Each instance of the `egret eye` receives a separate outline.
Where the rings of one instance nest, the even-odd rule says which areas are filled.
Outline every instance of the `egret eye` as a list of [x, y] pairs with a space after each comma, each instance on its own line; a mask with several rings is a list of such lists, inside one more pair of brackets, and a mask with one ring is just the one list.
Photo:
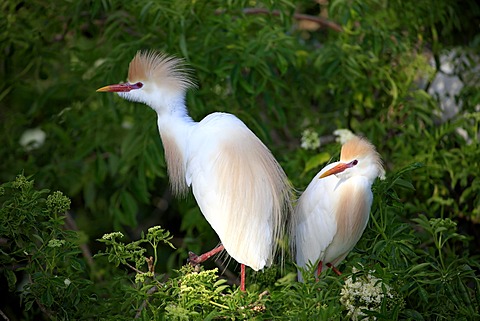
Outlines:
[[354, 166], [358, 164], [358, 162], [359, 161], [355, 160], [353, 161], [352, 162], [353, 167]]
[[137, 88], [135, 89], [139, 89], [143, 87], [143, 83], [142, 82], [138, 82], [133, 85]]

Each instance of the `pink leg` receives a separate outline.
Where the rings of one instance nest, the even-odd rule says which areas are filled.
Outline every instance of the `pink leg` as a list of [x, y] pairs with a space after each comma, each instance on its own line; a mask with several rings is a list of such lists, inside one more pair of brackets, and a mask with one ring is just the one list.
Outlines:
[[342, 273], [334, 266], [330, 263], [327, 263], [327, 267], [331, 268], [338, 276], [342, 275]]
[[199, 264], [205, 261], [214, 255], [218, 253], [223, 250], [224, 250], [224, 246], [223, 245], [219, 245], [219, 246], [215, 248], [210, 251], [203, 254], [199, 256], [192, 252], [189, 252], [189, 257], [188, 262], [189, 260], [190, 264], [194, 266]]
[[317, 275], [316, 279], [318, 282], [319, 278], [319, 277], [322, 271], [323, 266], [323, 262], [321, 261], [320, 261], [317, 268]]
[[242, 292], [245, 292], [245, 265], [243, 264], [241, 264], [241, 277], [240, 288]]

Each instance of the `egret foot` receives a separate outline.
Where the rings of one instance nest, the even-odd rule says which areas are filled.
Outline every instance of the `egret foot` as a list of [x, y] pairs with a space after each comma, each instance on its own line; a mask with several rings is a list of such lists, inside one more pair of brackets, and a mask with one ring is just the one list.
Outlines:
[[[321, 260], [318, 264], [317, 271], [316, 281], [320, 280], [319, 279], [319, 277], [322, 271], [323, 266], [323, 262]], [[342, 274], [335, 266], [330, 263], [327, 263], [326, 266], [332, 269], [338, 276], [342, 275]]]
[[224, 245], [220, 245], [215, 248], [201, 255], [196, 255], [195, 253], [191, 252], [188, 253], [189, 256], [188, 261], [192, 266], [195, 266], [205, 261], [214, 255], [224, 250]]
[[342, 273], [334, 266], [330, 263], [327, 263], [327, 267], [331, 268], [338, 276], [342, 275]]

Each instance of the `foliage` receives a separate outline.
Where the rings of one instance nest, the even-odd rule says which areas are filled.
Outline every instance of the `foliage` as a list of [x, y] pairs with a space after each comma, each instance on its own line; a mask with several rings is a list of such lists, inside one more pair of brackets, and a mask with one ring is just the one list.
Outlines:
[[[49, 193], [47, 189], [38, 191], [34, 189], [32, 180], [28, 180], [25, 176], [20, 175], [13, 181], [2, 185], [1, 187], [0, 234], [6, 245], [0, 252], [0, 260], [2, 267], [2, 271], [8, 283], [9, 291], [19, 291], [22, 296], [22, 302], [26, 312], [31, 312], [33, 305], [35, 310], [40, 309], [50, 318], [66, 319], [86, 313], [78, 308], [82, 305], [90, 304], [93, 298], [89, 289], [91, 282], [88, 277], [88, 270], [84, 261], [79, 255], [79, 236], [73, 231], [64, 229], [64, 212], [70, 208], [70, 200], [60, 192]], [[16, 275], [24, 278], [19, 280]]]
[[[282, 1], [70, 1], [56, 2], [7, 0], [0, 5], [0, 75], [0, 159], [0, 224], [1, 297], [8, 297], [0, 306], [9, 319], [224, 319], [345, 319], [348, 312], [341, 299], [355, 283], [375, 280], [371, 290], [395, 293], [396, 307], [383, 298], [381, 304], [358, 315], [387, 320], [477, 319], [479, 310], [480, 182], [478, 61], [480, 8], [476, 2], [378, 0]], [[274, 266], [262, 272], [248, 273], [248, 293], [240, 293], [235, 285], [235, 262], [216, 260], [196, 269], [184, 265], [189, 251], [202, 252], [215, 246], [218, 240], [190, 195], [185, 199], [175, 200], [170, 193], [162, 147], [152, 109], [108, 95], [95, 93], [96, 88], [125, 79], [129, 61], [138, 49], [159, 49], [186, 59], [199, 87], [186, 95], [191, 116], [197, 120], [216, 110], [236, 114], [264, 141], [284, 167], [294, 186], [302, 190], [321, 167], [337, 157], [344, 129], [370, 138], [386, 162], [387, 178], [375, 183], [371, 218], [364, 235], [342, 266], [343, 278], [329, 271], [316, 282], [311, 271], [303, 271], [306, 283], [295, 282], [296, 269], [287, 255], [283, 267]], [[434, 87], [439, 76], [458, 79], [463, 86], [445, 98]], [[309, 22], [297, 14], [329, 20], [330, 27]], [[452, 99], [455, 109], [449, 111], [443, 100]]]
[[[10, 241], [8, 249], [2, 251], [0, 257], [11, 291], [17, 290], [24, 298], [28, 311], [34, 306], [50, 318], [59, 319], [77, 318], [86, 319], [101, 314], [103, 319], [128, 320], [135, 318], [147, 320], [175, 320], [227, 318], [240, 319], [258, 318], [263, 319], [282, 318], [291, 319], [337, 319], [352, 315], [357, 320], [360, 315], [382, 319], [431, 318], [451, 316], [462, 316], [467, 319], [478, 317], [480, 282], [474, 271], [479, 268], [478, 263], [463, 253], [457, 253], [459, 243], [466, 242], [466, 237], [457, 233], [455, 223], [449, 219], [419, 217], [410, 224], [399, 222], [397, 213], [405, 208], [394, 191], [410, 184], [402, 178], [405, 173], [419, 167], [415, 164], [375, 185], [376, 202], [371, 222], [356, 250], [349, 257], [343, 277], [339, 278], [329, 271], [318, 282], [313, 279], [313, 269], [304, 272], [305, 283], [296, 282], [294, 273], [290, 272], [279, 278], [275, 267], [248, 279], [249, 288], [246, 294], [227, 284], [227, 280], [219, 276], [218, 269], [206, 270], [198, 266], [194, 268], [188, 264], [168, 277], [155, 272], [163, 244], [172, 247], [170, 233], [158, 226], [150, 228], [139, 240], [126, 243], [119, 240], [125, 236], [120, 232], [105, 234], [99, 241], [107, 247], [95, 256], [95, 262], [105, 256], [118, 269], [110, 274], [105, 274], [94, 283], [87, 279], [87, 267], [82, 264], [78, 249], [78, 232], [61, 230], [63, 217], [59, 212], [68, 209], [69, 200], [59, 192], [50, 194], [46, 199], [42, 198], [48, 191], [34, 191], [32, 182], [20, 174], [15, 181], [1, 185], [3, 206], [0, 212], [2, 221], [7, 223], [1, 232]], [[29, 279], [26, 286], [19, 288], [16, 276], [22, 270]], [[365, 298], [375, 298], [374, 305], [366, 304]], [[415, 233], [415, 229], [423, 229], [425, 233]], [[124, 273], [122, 267], [129, 269], [131, 273]], [[356, 292], [359, 286], [366, 292]], [[361, 294], [364, 299], [354, 299]]]

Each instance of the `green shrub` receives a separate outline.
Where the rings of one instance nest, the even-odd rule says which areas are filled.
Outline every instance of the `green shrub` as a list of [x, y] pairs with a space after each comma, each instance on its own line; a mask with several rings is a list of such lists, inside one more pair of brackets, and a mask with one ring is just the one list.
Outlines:
[[[479, 225], [480, 216], [478, 70], [480, 8], [476, 2], [379, 0], [283, 1], [72, 1], [56, 2], [7, 0], [0, 5], [0, 76], [0, 177], [1, 187], [0, 248], [1, 294], [0, 310], [11, 320], [26, 319], [298, 319], [343, 319], [356, 316], [389, 320], [478, 319], [479, 304]], [[340, 267], [345, 274], [339, 278], [329, 271], [316, 283], [310, 270], [303, 273], [307, 283], [295, 282], [296, 271], [290, 257], [261, 273], [248, 270], [247, 293], [240, 293], [235, 285], [235, 263], [219, 258], [196, 270], [184, 265], [190, 250], [198, 253], [212, 248], [219, 242], [191, 196], [177, 200], [171, 195], [154, 111], [142, 105], [95, 93], [96, 88], [124, 80], [130, 60], [138, 49], [157, 49], [186, 59], [199, 87], [187, 93], [187, 106], [195, 121], [214, 111], [230, 112], [240, 117], [273, 152], [298, 190], [304, 189], [321, 166], [338, 157], [340, 147], [333, 132], [343, 128], [369, 138], [380, 152], [387, 168], [387, 179], [374, 184], [374, 201], [370, 222], [360, 242]], [[453, 98], [459, 110], [443, 118], [442, 100], [430, 91], [434, 78], [445, 73], [440, 64], [447, 54], [454, 57], [450, 76], [458, 76], [463, 86]], [[307, 27], [301, 14], [308, 14], [310, 19], [325, 19], [331, 23]], [[382, 300], [362, 311], [364, 299], [382, 296]], [[372, 291], [363, 296], [352, 289], [365, 283]], [[111, 233], [121, 233], [125, 238], [101, 239]]]

